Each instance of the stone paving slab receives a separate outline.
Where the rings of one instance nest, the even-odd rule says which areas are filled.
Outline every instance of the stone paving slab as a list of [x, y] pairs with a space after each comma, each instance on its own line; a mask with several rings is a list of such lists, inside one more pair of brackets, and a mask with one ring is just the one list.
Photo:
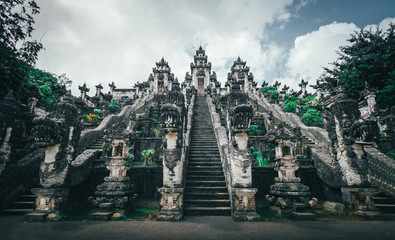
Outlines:
[[256, 239], [290, 239], [295, 240], [320, 239], [318, 240], [331, 239], [337, 240], [346, 239], [360, 239], [358, 240], [369, 239], [391, 240], [395, 239], [395, 221], [338, 221], [334, 222], [320, 221], [305, 222], [301, 221], [267, 222], [235, 222], [230, 217], [212, 216], [186, 217], [184, 221], [178, 222], [136, 221], [110, 221], [106, 222], [92, 221], [81, 222], [77, 221], [65, 221], [41, 223], [34, 222], [30, 223], [23, 223], [23, 216], [0, 216], [0, 240], [16, 240], [20, 239], [39, 240], [54, 239], [59, 240], [98, 239], [102, 240], [109, 239], [119, 240], [128, 239], [169, 239], [173, 240], [180, 239], [219, 239], [228, 240], [235, 239], [239, 240]]

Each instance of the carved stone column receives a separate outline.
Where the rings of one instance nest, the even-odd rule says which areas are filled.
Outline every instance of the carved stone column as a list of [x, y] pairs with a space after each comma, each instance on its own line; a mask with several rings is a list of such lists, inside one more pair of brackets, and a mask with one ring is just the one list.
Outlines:
[[256, 212], [255, 199], [255, 195], [258, 189], [252, 188], [252, 171], [251, 167], [252, 163], [250, 152], [248, 148], [248, 134], [253, 115], [253, 106], [248, 101], [248, 95], [240, 91], [239, 82], [234, 80], [232, 83], [232, 90], [228, 98], [227, 106], [228, 114], [228, 127], [231, 138], [230, 146], [230, 168], [232, 199], [232, 216], [234, 220], [241, 221], [250, 221], [259, 220], [259, 216]]
[[184, 159], [182, 158], [183, 136], [182, 138], [184, 119], [184, 97], [179, 88], [178, 82], [174, 82], [171, 90], [168, 96], [167, 103], [161, 105], [161, 119], [163, 134], [163, 187], [157, 190], [162, 194], [161, 203], [162, 208], [157, 218], [160, 221], [177, 221], [182, 220], [183, 214], [183, 175]]

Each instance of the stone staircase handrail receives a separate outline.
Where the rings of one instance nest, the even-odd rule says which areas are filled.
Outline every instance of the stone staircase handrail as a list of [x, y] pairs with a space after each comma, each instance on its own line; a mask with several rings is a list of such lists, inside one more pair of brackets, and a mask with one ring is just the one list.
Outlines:
[[277, 104], [272, 104], [265, 98], [260, 97], [256, 94], [249, 92], [248, 95], [260, 105], [267, 110], [272, 112], [274, 117], [283, 121], [291, 127], [300, 127], [302, 134], [313, 141], [319, 146], [324, 148], [329, 151], [331, 150], [331, 142], [328, 135], [328, 132], [324, 129], [317, 127], [310, 127], [305, 125], [301, 120], [299, 116], [293, 113], [284, 112], [282, 108]]
[[369, 177], [371, 182], [379, 187], [386, 192], [394, 197], [395, 195], [395, 160], [387, 156], [372, 146], [365, 146], [364, 149], [367, 155], [368, 165]]
[[100, 137], [104, 134], [104, 130], [113, 124], [120, 121], [124, 121], [128, 117], [130, 112], [138, 109], [144, 105], [146, 101], [150, 101], [153, 97], [153, 94], [147, 95], [145, 97], [137, 99], [133, 105], [128, 105], [122, 108], [121, 112], [118, 114], [111, 114], [105, 117], [100, 124], [100, 125], [93, 129], [89, 129], [82, 131], [80, 139], [77, 145], [77, 152], [80, 153], [95, 140]]

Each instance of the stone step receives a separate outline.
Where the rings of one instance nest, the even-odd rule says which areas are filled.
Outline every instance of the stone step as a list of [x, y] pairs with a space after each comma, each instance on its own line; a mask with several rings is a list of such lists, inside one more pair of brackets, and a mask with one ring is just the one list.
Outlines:
[[195, 165], [196, 166], [191, 165], [193, 166], [188, 166], [188, 168], [186, 169], [191, 170], [218, 170], [218, 171], [222, 170], [222, 166], [218, 166], [214, 165], [210, 166], [205, 165], [207, 166]]
[[190, 150], [190, 155], [201, 155], [199, 154], [205, 155], [212, 154], [219, 155], [219, 153], [218, 149], [213, 149], [215, 150]]
[[13, 209], [9, 208], [11, 209], [4, 209], [0, 210], [0, 214], [11, 215], [22, 215], [33, 212], [33, 209], [21, 209], [23, 208], [19, 209]]
[[210, 162], [215, 163], [221, 163], [220, 159], [219, 157], [211, 158], [199, 158], [193, 157], [195, 158], [190, 158], [189, 161], [189, 163], [200, 162], [208, 163], [209, 164]]
[[215, 144], [215, 146], [211, 145], [206, 145], [208, 146], [190, 146], [190, 150], [203, 150], [207, 149], [211, 150], [209, 149], [214, 149], [218, 150], [218, 148]]
[[207, 153], [203, 152], [197, 153], [199, 152], [192, 152], [194, 153], [190, 153], [189, 156], [191, 158], [195, 157], [198, 158], [216, 157], [218, 158], [220, 157], [219, 153]]
[[187, 174], [188, 175], [199, 175], [216, 176], [223, 176], [224, 174], [222, 170], [220, 171], [216, 171], [212, 170], [208, 171], [196, 170], [189, 170]]
[[219, 199], [225, 199], [223, 200], [229, 199], [229, 194], [227, 193], [221, 193], [203, 192], [185, 192], [185, 199], [201, 199], [199, 200], [208, 199], [212, 199], [210, 200]]
[[215, 176], [199, 175], [187, 175], [186, 177], [187, 181], [225, 181], [225, 177], [224, 175], [220, 176]]
[[227, 189], [224, 183], [222, 186], [193, 186], [189, 185], [187, 186], [188, 192], [199, 193], [227, 193]]
[[229, 207], [230, 205], [230, 200], [228, 199], [188, 199], [184, 201], [184, 203], [185, 205], [193, 207]]
[[394, 200], [392, 198], [388, 197], [373, 197], [373, 200], [375, 204], [389, 204], [394, 202]]
[[212, 166], [221, 166], [222, 168], [222, 163], [219, 161], [189, 161], [188, 164], [188, 166], [203, 166], [207, 165]]
[[375, 204], [375, 205], [378, 209], [384, 213], [395, 213], [395, 204]]
[[232, 213], [230, 212], [231, 208], [229, 207], [201, 207], [185, 206], [184, 209], [184, 213], [188, 215], [221, 215], [228, 216]]
[[189, 190], [189, 187], [196, 187], [198, 186], [207, 188], [208, 187], [225, 187], [226, 189], [226, 182], [224, 181], [216, 181], [192, 180], [187, 180], [186, 183], [186, 190], [190, 191]]
[[34, 200], [32, 201], [19, 201], [11, 202], [9, 207], [12, 209], [34, 209], [35, 205], [35, 201]]

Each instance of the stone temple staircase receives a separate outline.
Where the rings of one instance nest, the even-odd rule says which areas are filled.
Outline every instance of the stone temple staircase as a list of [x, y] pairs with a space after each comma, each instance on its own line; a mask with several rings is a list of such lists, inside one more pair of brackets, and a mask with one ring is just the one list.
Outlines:
[[14, 201], [9, 204], [7, 208], [0, 210], [0, 214], [21, 215], [22, 215], [33, 212], [33, 211], [35, 207], [35, 195], [34, 195], [29, 191], [31, 190], [27, 190], [26, 192], [18, 196]]
[[186, 179], [184, 202], [184, 213], [187, 215], [231, 215], [230, 202], [225, 180], [216, 139], [212, 124], [208, 107], [205, 97], [199, 96], [195, 98], [195, 105], [191, 135], [191, 140], [190, 149]]

